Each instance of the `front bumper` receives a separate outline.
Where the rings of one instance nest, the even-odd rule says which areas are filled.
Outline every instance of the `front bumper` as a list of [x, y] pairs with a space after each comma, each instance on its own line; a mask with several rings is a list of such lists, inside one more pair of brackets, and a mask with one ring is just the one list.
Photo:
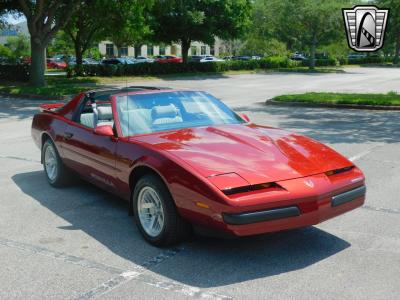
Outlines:
[[[265, 210], [261, 211], [249, 212], [237, 214], [222, 214], [224, 222], [231, 225], [241, 225], [276, 220], [283, 219], [287, 219], [293, 217], [300, 217], [302, 214], [300, 209], [296, 206], [292, 206], [288, 207], [284, 207]], [[337, 207], [345, 204], [352, 201], [365, 197], [366, 189], [365, 185], [358, 187], [331, 197], [331, 207]]]
[[318, 197], [304, 201], [300, 201], [289, 206], [281, 207], [274, 207], [270, 209], [252, 211], [248, 211], [240, 213], [223, 213], [222, 218], [224, 225], [224, 231], [237, 236], [244, 236], [260, 234], [304, 227], [314, 225], [347, 212], [363, 205], [365, 199], [366, 189], [365, 184], [361, 186], [355, 187], [326, 196]]

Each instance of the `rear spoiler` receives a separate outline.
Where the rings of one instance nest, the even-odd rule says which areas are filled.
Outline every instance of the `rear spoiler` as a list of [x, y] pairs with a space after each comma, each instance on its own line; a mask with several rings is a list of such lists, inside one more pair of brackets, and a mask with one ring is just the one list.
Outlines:
[[62, 107], [66, 104], [64, 103], [51, 103], [49, 104], [44, 104], [40, 105], [40, 107], [41, 111], [45, 112], [49, 112], [53, 113], [56, 112], [57, 109]]

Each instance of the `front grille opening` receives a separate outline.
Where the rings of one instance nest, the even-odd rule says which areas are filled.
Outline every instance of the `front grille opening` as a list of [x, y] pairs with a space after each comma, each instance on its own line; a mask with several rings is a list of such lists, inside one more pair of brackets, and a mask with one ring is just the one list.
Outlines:
[[231, 195], [235, 194], [248, 192], [255, 191], [267, 190], [272, 189], [270, 190], [278, 189], [282, 189], [282, 187], [277, 184], [273, 182], [271, 183], [265, 183], [253, 185], [239, 187], [222, 190], [222, 192], [226, 195]]

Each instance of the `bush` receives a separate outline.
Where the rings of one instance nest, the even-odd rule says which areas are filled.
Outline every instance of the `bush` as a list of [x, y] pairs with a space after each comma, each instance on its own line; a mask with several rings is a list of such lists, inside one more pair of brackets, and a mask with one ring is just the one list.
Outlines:
[[212, 73], [219, 73], [231, 70], [251, 70], [262, 69], [285, 68], [297, 67], [298, 63], [285, 57], [270, 57], [260, 60], [238, 61], [213, 62], [207, 63], [192, 62], [186, 63], [168, 63], [164, 64], [152, 63], [144, 63], [128, 65], [86, 65], [70, 67], [66, 70], [69, 77], [74, 76], [129, 76], [152, 75], [163, 75], [167, 74], [207, 72]]
[[21, 65], [23, 64], [15, 65], [10, 65], [6, 64], [8, 65], [0, 65], [0, 79], [2, 79], [12, 81], [28, 81], [29, 79], [29, 65]]
[[352, 58], [341, 58], [339, 61], [341, 65], [350, 64], [379, 64], [381, 63], [390, 62], [390, 58], [382, 56], [373, 55], [369, 55], [371, 56]]
[[[335, 66], [339, 65], [339, 61], [335, 58], [325, 58], [321, 59], [316, 59], [315, 62], [315, 66]], [[309, 66], [310, 62], [310, 60], [308, 59], [304, 60], [302, 62], [303, 67], [304, 66]]]

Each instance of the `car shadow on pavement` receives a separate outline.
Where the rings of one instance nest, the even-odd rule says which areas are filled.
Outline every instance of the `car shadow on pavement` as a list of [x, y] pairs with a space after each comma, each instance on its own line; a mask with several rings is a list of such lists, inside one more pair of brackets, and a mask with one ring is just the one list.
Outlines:
[[[350, 244], [338, 237], [316, 227], [307, 228], [259, 236], [236, 239], [220, 239], [196, 236], [181, 245], [183, 249], [175, 256], [152, 268], [152, 272], [182, 283], [200, 288], [215, 287], [271, 276], [302, 269], [319, 262], [348, 248]], [[128, 216], [127, 203], [89, 184], [83, 183], [63, 189], [55, 189], [49, 186], [42, 171], [36, 171], [13, 175], [12, 179], [22, 192], [59, 217], [72, 225], [57, 227], [53, 230], [80, 230], [102, 244], [116, 255], [137, 265], [143, 264], [150, 254], [155, 252], [156, 248], [148, 244], [143, 240], [133, 222], [132, 217]]]
[[249, 106], [235, 107], [235, 111], [248, 114], [252, 122], [263, 125], [272, 125], [268, 123], [268, 115], [273, 115], [274, 119], [278, 119], [279, 124], [274, 125], [288, 130], [292, 130], [309, 136], [322, 142], [333, 143], [338, 143], [357, 144], [370, 142], [397, 143], [400, 141], [400, 111], [387, 111], [352, 109], [316, 108], [281, 106], [268, 106], [262, 103], [258, 103], [255, 105]]

